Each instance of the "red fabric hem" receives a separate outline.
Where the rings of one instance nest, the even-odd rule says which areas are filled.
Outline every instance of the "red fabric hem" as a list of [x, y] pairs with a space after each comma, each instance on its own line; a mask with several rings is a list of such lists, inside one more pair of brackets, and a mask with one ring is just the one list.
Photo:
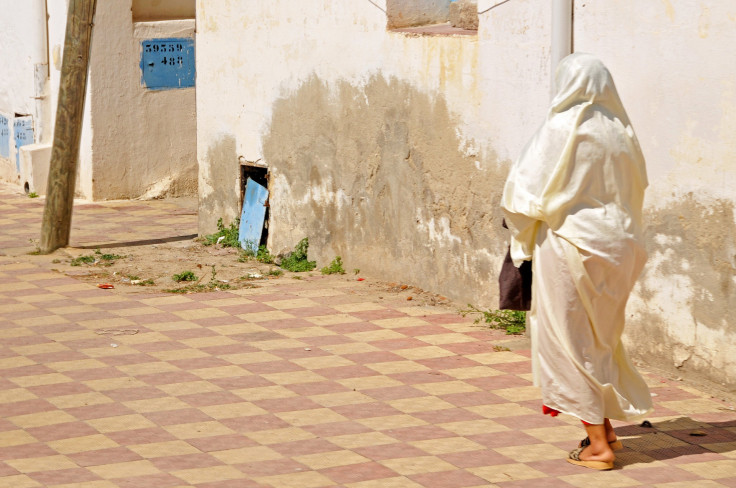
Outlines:
[[542, 405], [542, 409], [544, 415], [549, 415], [552, 417], [554, 417], [558, 416], [560, 412], [545, 405]]

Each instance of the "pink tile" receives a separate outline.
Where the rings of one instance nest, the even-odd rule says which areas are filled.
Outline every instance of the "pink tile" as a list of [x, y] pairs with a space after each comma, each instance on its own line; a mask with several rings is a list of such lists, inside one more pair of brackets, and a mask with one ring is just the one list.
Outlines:
[[384, 432], [402, 442], [407, 442], [455, 437], [458, 435], [435, 425], [423, 425], [421, 426], [407, 427], [388, 430], [390, 431]]
[[278, 373], [300, 371], [304, 371], [304, 368], [296, 364], [286, 360], [281, 361], [275, 361], [256, 363], [250, 363], [242, 366], [252, 373], [257, 374], [261, 374]]
[[251, 352], [255, 352], [260, 351], [260, 349], [246, 344], [240, 343], [235, 344], [206, 347], [199, 347], [198, 349], [201, 351], [214, 356], [222, 356], [232, 354], [237, 354]]
[[222, 464], [219, 460], [206, 453], [194, 453], [192, 454], [158, 457], [151, 460], [155, 467], [164, 472], [181, 470], [185, 469], [206, 468]]
[[[478, 378], [474, 378], [463, 380], [467, 383], [482, 389], [485, 390], [491, 390], [530, 386], [533, 384], [529, 381], [516, 375], [500, 375], [498, 376], [494, 376]], [[537, 400], [538, 404], [541, 401]]]
[[371, 364], [384, 362], [401, 361], [407, 360], [405, 358], [391, 352], [385, 351], [378, 351], [374, 352], [371, 352], [342, 355], [347, 359], [359, 364]]
[[168, 394], [152, 386], [141, 387], [123, 388], [105, 391], [105, 395], [119, 403], [130, 401], [167, 397]]
[[531, 361], [517, 361], [519, 362], [503, 363], [497, 363], [492, 365], [493, 369], [511, 374], [527, 374], [531, 372]]
[[285, 457], [293, 457], [333, 451], [341, 449], [338, 446], [324, 439], [308, 439], [269, 445], [269, 447]]
[[266, 488], [266, 486], [259, 484], [254, 481], [246, 479], [244, 474], [244, 478], [242, 479], [231, 480], [208, 483], [201, 484], [195, 485], [199, 488]]
[[310, 471], [308, 467], [291, 459], [283, 459], [255, 462], [249, 462], [245, 458], [242, 463], [234, 464], [233, 467], [243, 471], [248, 478], [254, 478]]
[[320, 405], [307, 397], [298, 396], [294, 397], [258, 400], [252, 402], [259, 407], [270, 412], [288, 412], [324, 408]]
[[451, 464], [460, 468], [471, 468], [515, 463], [516, 461], [490, 449], [454, 453], [440, 454], [438, 457]]
[[[130, 353], [132, 354], [118, 355], [98, 358], [98, 360], [111, 366], [132, 365], [159, 361], [158, 359], [150, 355], [142, 353]], [[115, 342], [114, 337], [109, 341]]]
[[427, 396], [427, 393], [416, 389], [407, 385], [405, 386], [397, 386], [363, 390], [362, 393], [371, 397], [377, 400], [386, 401], [401, 399]]
[[[320, 382], [316, 382], [300, 384], [284, 385], [289, 389], [301, 396], [309, 396], [322, 395], [330, 393], [342, 393], [350, 391], [352, 390], [338, 383], [330, 381], [324, 381]], [[322, 370], [319, 370], [320, 374], [322, 374]]]
[[6, 417], [12, 417], [16, 416], [56, 410], [56, 407], [44, 399], [34, 399], [23, 401], [3, 404], [2, 409], [2, 415]]
[[198, 407], [229, 404], [243, 402], [242, 398], [228, 391], [217, 391], [185, 395], [179, 395], [178, 398], [183, 401], [194, 407]]
[[160, 385], [181, 383], [190, 382], [201, 381], [202, 379], [194, 374], [183, 371], [174, 371], [170, 372], [158, 373], [153, 374], [141, 375], [136, 378], [147, 383], [150, 385]]
[[[509, 487], [514, 488], [529, 488], [531, 485], [535, 488], [571, 488], [574, 486], [558, 478], [536, 478], [532, 480], [520, 480], [505, 482], [501, 485], [505, 488]], [[636, 488], [647, 488], [646, 486], [636, 485]], [[581, 475], [580, 470], [585, 468], [576, 467], [578, 468], [577, 473]], [[566, 465], [573, 466], [569, 463], [565, 462]], [[530, 485], [530, 481], [535, 484]]]
[[43, 471], [29, 474], [28, 476], [45, 486], [67, 484], [80, 483], [102, 479], [90, 471], [83, 468], [77, 468], [75, 469], [68, 469], [48, 471]]
[[231, 363], [217, 357], [209, 356], [204, 357], [183, 359], [181, 360], [170, 360], [169, 363], [179, 368], [188, 370], [197, 369], [218, 367], [231, 365]]
[[[402, 327], [393, 329], [394, 331], [405, 335], [409, 337], [414, 337], [431, 335], [444, 334], [452, 332], [445, 327], [434, 325], [429, 324], [422, 326]], [[424, 320], [427, 320], [423, 317], [420, 317]]]
[[221, 378], [209, 380], [209, 382], [226, 390], [242, 389], [266, 386], [272, 386], [275, 384], [260, 376], [254, 375], [245, 376], [228, 378]]
[[490, 448], [528, 445], [539, 444], [539, 439], [528, 435], [518, 431], [508, 431], [504, 432], [499, 432], [464, 436], [473, 441]]
[[105, 418], [123, 415], [127, 415], [135, 413], [135, 412], [121, 404], [113, 403], [105, 404], [66, 408], [66, 412], [80, 420], [85, 420]]
[[167, 473], [161, 473], [159, 474], [140, 476], [127, 476], [127, 477], [113, 480], [119, 488], [168, 488], [181, 486], [182, 480]]
[[67, 376], [76, 381], [86, 381], [102, 379], [122, 378], [128, 376], [114, 367], [101, 367], [99, 368], [95, 368], [89, 369], [68, 371], [64, 373]]
[[386, 375], [405, 384], [409, 385], [418, 384], [435, 383], [455, 380], [455, 379], [441, 372], [433, 370], [427, 371], [418, 371], [394, 374]]
[[58, 455], [58, 453], [43, 443], [33, 443], [24, 445], [5, 447], [0, 447], [0, 460], [5, 460], [42, 457], [49, 456]]
[[246, 433], [290, 427], [290, 424], [272, 414], [263, 414], [265, 415], [260, 415], [221, 420], [220, 423], [233, 430], [239, 433]]
[[458, 470], [454, 471], [448, 471], [442, 472], [421, 474], [409, 476], [410, 479], [427, 488], [460, 488], [481, 486], [487, 484], [485, 480], [463, 470]]
[[494, 394], [488, 391], [480, 391], [476, 392], [458, 393], [446, 395], [441, 395], [440, 398], [445, 401], [459, 407], [463, 407], [485, 405], [504, 403], [508, 403], [508, 400]]
[[159, 427], [151, 427], [153, 428], [138, 429], [107, 433], [106, 436], [122, 446], [153, 443], [170, 441], [176, 439], [174, 436], [165, 430]]
[[[701, 480], [701, 478], [688, 471], [672, 466], [666, 467], [647, 467], [639, 469], [633, 469], [626, 472], [627, 476], [642, 483], [663, 484], [661, 483], [692, 481]], [[619, 461], [618, 465], [623, 465]]]
[[200, 410], [195, 408], [176, 410], [151, 412], [143, 414], [147, 418], [159, 426], [167, 426], [186, 423], [203, 422], [207, 422], [213, 419]]
[[440, 370], [460, 368], [475, 367], [479, 366], [479, 363], [462, 356], [448, 356], [446, 357], [416, 360], [416, 362], [433, 370]]
[[[563, 425], [559, 420], [548, 415], [544, 415], [540, 412], [539, 414], [521, 415], [522, 416], [504, 417], [494, 418], [493, 420], [498, 423], [506, 426], [512, 429], [518, 429], [521, 425], [525, 429], [553, 427], [560, 427]], [[581, 439], [585, 437], [583, 428], [581, 424]]]
[[330, 437], [342, 435], [358, 434], [362, 433], [371, 432], [372, 430], [362, 425], [355, 422], [346, 421], [342, 422], [327, 423], [307, 426], [301, 428], [307, 431], [318, 437]]
[[88, 387], [82, 383], [71, 382], [67, 383], [62, 383], [29, 387], [26, 389], [34, 394], [42, 398], [50, 398], [59, 396], [86, 393], [93, 391]]
[[417, 412], [412, 414], [413, 417], [418, 418], [427, 422], [436, 424], [463, 421], [482, 420], [484, 417], [462, 408], [455, 408], [453, 409], [438, 410], [426, 412]]
[[14, 468], [7, 464], [1, 461], [0, 462], [0, 478], [4, 477], [8, 477], [17, 475], [21, 473]]
[[190, 444], [201, 451], [208, 452], [233, 449], [237, 449], [245, 447], [251, 447], [259, 444], [243, 435], [237, 434], [233, 434], [231, 435], [224, 435], [209, 437], [189, 439], [186, 441]]
[[57, 372], [44, 365], [40, 364], [35, 364], [31, 365], [23, 366], [13, 368], [3, 369], [3, 378], [12, 378], [26, 376], [31, 376], [47, 374]]
[[426, 452], [411, 445], [398, 442], [394, 444], [387, 444], [376, 446], [361, 447], [353, 449], [353, 451], [369, 459], [379, 461], [389, 459], [397, 459], [411, 457], [416, 457], [427, 456]]
[[408, 350], [411, 349], [427, 347], [428, 344], [417, 339], [406, 337], [407, 338], [387, 339], [388, 340], [371, 341], [370, 344], [375, 347], [388, 351]]
[[49, 442], [64, 439], [93, 435], [98, 434], [97, 430], [93, 428], [85, 422], [79, 421], [25, 429], [28, 433], [37, 439], [42, 442]]
[[362, 365], [350, 365], [344, 366], [320, 369], [316, 371], [319, 374], [324, 377], [332, 380], [336, 380], [354, 378], [361, 378], [374, 376], [378, 373], [376, 371]]
[[319, 470], [321, 474], [329, 478], [342, 486], [349, 483], [357, 483], [362, 481], [377, 480], [394, 477], [398, 476], [396, 472], [376, 462], [368, 462], [366, 463], [354, 464]]

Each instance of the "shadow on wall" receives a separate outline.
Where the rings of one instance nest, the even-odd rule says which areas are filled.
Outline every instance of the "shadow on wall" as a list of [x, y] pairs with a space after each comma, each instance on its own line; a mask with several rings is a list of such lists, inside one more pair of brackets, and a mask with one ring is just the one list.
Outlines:
[[310, 238], [310, 258], [325, 263], [340, 254], [347, 266], [389, 279], [405, 281], [430, 291], [479, 304], [489, 304], [496, 295], [496, 276], [507, 236], [501, 230], [499, 201], [508, 165], [500, 165], [493, 156], [483, 161], [459, 139], [456, 122], [442, 97], [425, 93], [404, 82], [375, 77], [360, 87], [344, 82], [328, 86], [315, 77], [303, 85], [295, 94], [274, 104], [271, 131], [264, 141], [264, 157], [271, 171], [271, 209], [270, 248], [277, 253], [292, 248], [304, 235]]
[[201, 164], [199, 171], [199, 207], [198, 232], [200, 236], [212, 233], [217, 230], [217, 222], [220, 217], [226, 225], [238, 218], [240, 209], [238, 208], [240, 191], [238, 187], [240, 169], [236, 149], [236, 142], [234, 136], [228, 134], [223, 136], [208, 147], [206, 158], [207, 164]]

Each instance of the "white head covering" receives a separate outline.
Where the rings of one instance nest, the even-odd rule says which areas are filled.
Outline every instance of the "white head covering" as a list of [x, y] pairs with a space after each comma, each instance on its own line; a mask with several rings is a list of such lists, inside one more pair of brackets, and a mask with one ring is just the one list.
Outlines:
[[617, 254], [624, 251], [622, 244], [641, 243], [643, 197], [647, 179], [644, 159], [638, 142], [609, 72], [599, 59], [590, 54], [576, 53], [568, 56], [559, 63], [556, 73], [556, 92], [545, 122], [528, 144], [510, 171], [501, 200], [507, 222], [512, 232], [511, 254], [516, 264], [531, 258], [539, 222], [546, 222], [550, 229], [579, 248], [614, 260]]

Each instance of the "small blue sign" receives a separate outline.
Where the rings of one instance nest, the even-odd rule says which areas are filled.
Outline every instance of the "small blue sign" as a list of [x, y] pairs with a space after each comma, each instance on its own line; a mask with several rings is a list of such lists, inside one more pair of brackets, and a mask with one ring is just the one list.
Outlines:
[[141, 59], [140, 66], [142, 74], [142, 84], [149, 89], [159, 90], [195, 87], [195, 59], [194, 38], [166, 38], [164, 39], [149, 39], [141, 42]]
[[18, 172], [20, 172], [20, 148], [25, 145], [34, 143], [33, 124], [32, 116], [28, 115], [15, 118], [13, 123], [16, 152], [16, 167]]
[[0, 114], [0, 157], [9, 158], [10, 150], [10, 135], [9, 120], [4, 116]]
[[262, 235], [265, 218], [266, 207], [269, 193], [267, 189], [250, 178], [247, 181], [243, 206], [240, 222], [239, 233], [239, 240], [243, 249], [249, 250], [255, 253], [258, 249]]

